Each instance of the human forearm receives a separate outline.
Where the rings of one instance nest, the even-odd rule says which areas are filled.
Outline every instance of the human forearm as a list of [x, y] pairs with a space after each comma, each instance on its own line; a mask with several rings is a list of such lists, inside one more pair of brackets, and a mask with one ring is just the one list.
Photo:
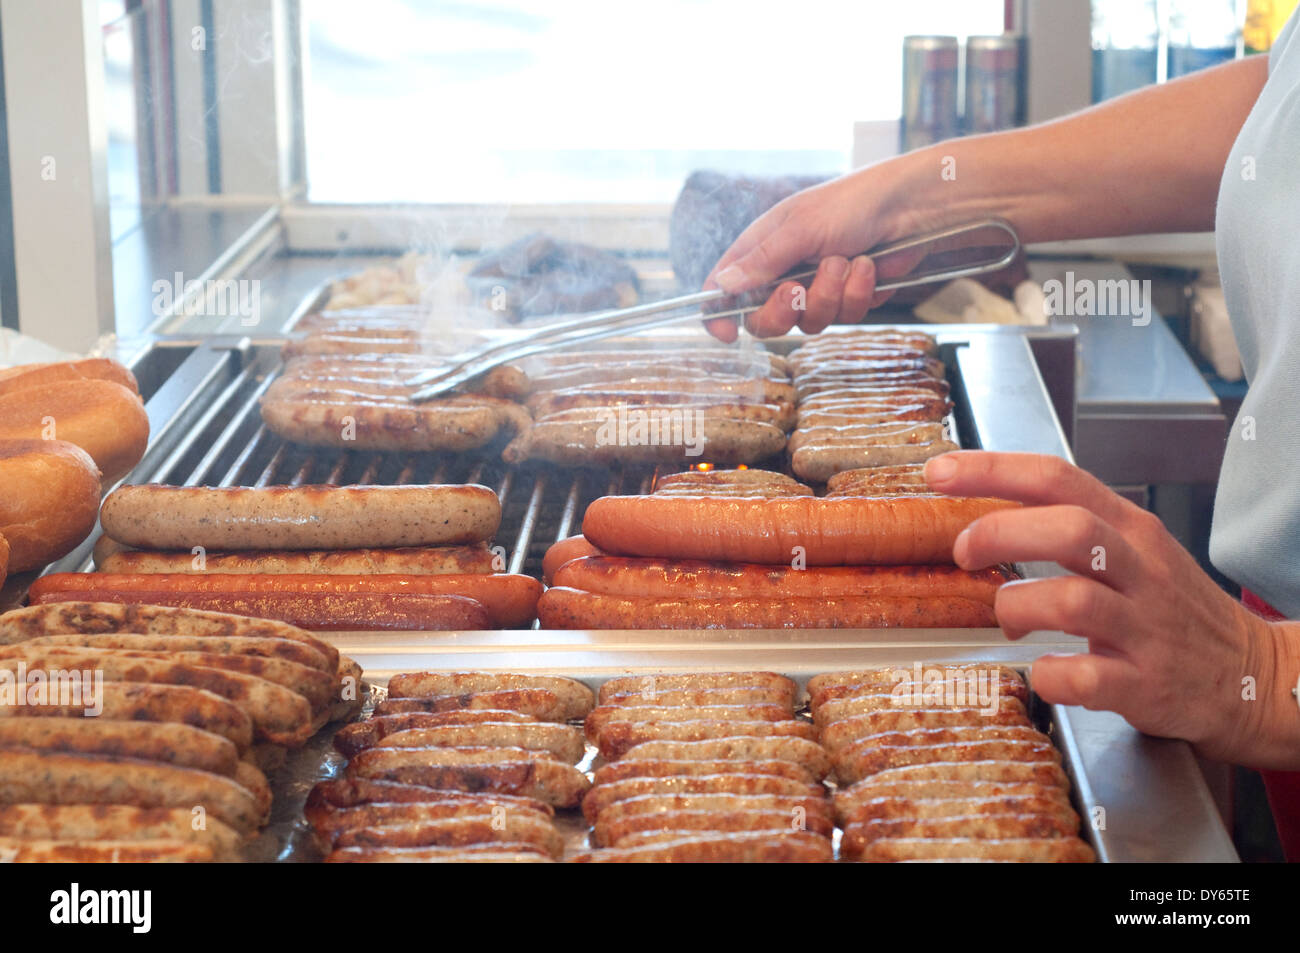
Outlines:
[[996, 214], [1012, 222], [1027, 242], [1167, 231], [1212, 230], [1218, 187], [1228, 152], [1267, 78], [1267, 59], [1254, 57], [1130, 94], [1052, 122], [1007, 132], [945, 142], [895, 160], [886, 174], [897, 179], [887, 201], [887, 217], [900, 219], [899, 233]]

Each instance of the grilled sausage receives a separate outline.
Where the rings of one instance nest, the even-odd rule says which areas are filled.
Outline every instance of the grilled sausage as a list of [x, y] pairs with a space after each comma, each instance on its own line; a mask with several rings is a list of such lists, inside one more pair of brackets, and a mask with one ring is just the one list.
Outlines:
[[616, 821], [607, 821], [602, 817], [595, 822], [592, 841], [598, 846], [623, 846], [647, 833], [676, 833], [687, 835], [698, 832], [733, 832], [756, 831], [787, 832], [808, 830], [825, 837], [831, 837], [835, 826], [828, 819], [819, 815], [808, 816], [800, 810], [784, 811], [777, 809], [753, 809], [735, 812], [681, 811], [626, 816]]
[[634, 847], [598, 850], [581, 853], [571, 859], [577, 863], [659, 862], [670, 863], [797, 863], [830, 862], [834, 859], [830, 840], [809, 832], [773, 834], [769, 832], [745, 832], [719, 835], [713, 834], [686, 837]]
[[721, 705], [698, 707], [643, 705], [605, 706], [597, 707], [587, 717], [584, 724], [586, 738], [597, 744], [605, 727], [614, 722], [676, 722], [706, 720], [729, 721], [782, 721], [792, 719], [791, 711], [783, 705], [768, 703], [746, 705]]
[[585, 745], [581, 733], [571, 726], [549, 723], [487, 722], [474, 724], [448, 725], [410, 728], [384, 735], [377, 744], [383, 748], [422, 748], [475, 746], [516, 747], [547, 753], [558, 760], [576, 764], [585, 756]]
[[432, 765], [421, 762], [422, 748], [374, 748], [361, 753], [348, 764], [347, 777], [420, 785], [431, 788], [478, 793], [508, 794], [531, 798], [551, 805], [565, 807], [575, 806], [590, 787], [588, 779], [572, 765], [546, 759], [483, 765]]
[[107, 496], [101, 508], [101, 523], [106, 534], [133, 547], [189, 550], [196, 545], [215, 551], [249, 549], [343, 549], [461, 544], [491, 539], [498, 527], [501, 513], [499, 499], [490, 488], [474, 485], [234, 487], [201, 488], [148, 485], [122, 487]]
[[554, 811], [552, 806], [536, 799], [499, 793], [486, 794], [434, 789], [425, 786], [361, 778], [339, 778], [317, 783], [308, 794], [304, 808], [304, 817], [314, 826], [327, 824], [329, 816], [336, 811], [367, 805], [407, 805], [455, 803], [487, 804], [491, 807], [500, 806], [508, 810], [515, 809], [537, 812], [553, 817]]
[[207, 847], [212, 851], [214, 861], [239, 861], [243, 840], [240, 834], [215, 817], [204, 818], [201, 826], [195, 827], [195, 814], [187, 808], [147, 808], [115, 804], [0, 804], [0, 837], [20, 840], [95, 841], [175, 840]]
[[[503, 711], [521, 715], [520, 719], [505, 718], [500, 720], [522, 720], [530, 718], [546, 721], [566, 721], [564, 704], [556, 694], [546, 689], [532, 688], [512, 690], [475, 692], [442, 696], [386, 698], [375, 707], [375, 716], [406, 713], [439, 713]], [[470, 720], [492, 720], [478, 718]]]
[[516, 842], [490, 842], [462, 847], [375, 848], [365, 847], [349, 847], [332, 851], [325, 860], [329, 863], [553, 863], [553, 858], [535, 845]]
[[352, 828], [337, 832], [334, 841], [338, 848], [357, 847], [405, 847], [460, 846], [497, 842], [515, 843], [520, 842], [537, 844], [557, 859], [563, 852], [563, 840], [547, 817], [519, 812], [495, 812], [481, 809], [475, 813], [461, 813], [446, 817], [404, 822], [396, 825]]
[[[816, 721], [822, 726], [821, 741], [830, 751], [836, 751], [855, 740], [878, 733], [960, 727], [1011, 726], [1029, 726], [1029, 721], [1022, 704], [1016, 698], [1002, 702], [995, 712], [978, 708], [911, 708], [879, 709], [858, 713], [844, 708], [853, 704], [852, 698], [824, 705], [818, 711]], [[833, 705], [837, 710], [828, 712]]]
[[40, 751], [91, 754], [159, 762], [197, 769], [227, 776], [234, 776], [239, 756], [238, 748], [227, 738], [183, 724], [151, 722], [133, 723], [75, 716], [71, 718], [0, 719], [0, 748], [20, 747]]
[[643, 761], [664, 760], [741, 762], [778, 760], [791, 762], [806, 771], [813, 780], [823, 780], [830, 772], [829, 756], [821, 746], [805, 738], [789, 737], [726, 737], [711, 740], [691, 741], [650, 741], [634, 746], [623, 755], [624, 760]]
[[263, 813], [253, 794], [231, 778], [191, 768], [107, 756], [40, 752], [15, 748], [5, 750], [0, 758], [0, 804], [127, 804], [145, 808], [182, 808], [188, 811], [198, 807], [242, 834], [250, 834], [258, 828]]
[[576, 680], [560, 677], [487, 672], [428, 672], [397, 675], [389, 680], [389, 698], [443, 696], [474, 692], [498, 691], [540, 688], [551, 691], [562, 700], [565, 720], [585, 717], [594, 705], [594, 696], [590, 689]]
[[1038, 839], [929, 839], [883, 838], [866, 845], [859, 856], [852, 858], [864, 862], [890, 862], [923, 860], [938, 861], [958, 860], [1069, 863], [1090, 863], [1095, 861], [1095, 853], [1087, 844], [1076, 838]]
[[1060, 754], [1052, 744], [1029, 741], [992, 740], [932, 745], [882, 746], [867, 749], [850, 757], [840, 755], [833, 757], [837, 779], [844, 783], [850, 783], [888, 768], [933, 762], [1001, 760], [1060, 763]]
[[[253, 726], [248, 714], [238, 706], [225, 698], [204, 689], [183, 685], [118, 682], [105, 682], [96, 692], [97, 720], [105, 722], [148, 723], [175, 723], [190, 726], [229, 739], [242, 754], [252, 744]], [[86, 704], [28, 705], [0, 705], [0, 718], [91, 718]]]
[[797, 692], [797, 685], [788, 677], [770, 672], [711, 672], [682, 674], [666, 673], [638, 676], [619, 676], [606, 680], [600, 688], [598, 700], [601, 705], [611, 704], [610, 698], [615, 695], [665, 691], [670, 690], [691, 690], [695, 691], [734, 688], [747, 688], [756, 686], [780, 692], [792, 705]]
[[649, 741], [671, 741], [675, 742], [744, 737], [770, 738], [779, 737], [790, 737], [814, 740], [816, 733], [813, 726], [801, 721], [729, 721], [702, 720], [677, 722], [615, 722], [606, 727], [601, 737], [600, 752], [608, 760], [615, 760], [635, 746]]
[[821, 785], [798, 780], [767, 775], [751, 775], [733, 772], [713, 775], [692, 775], [672, 777], [628, 778], [592, 788], [582, 800], [583, 815], [590, 821], [595, 821], [604, 809], [615, 802], [642, 795], [655, 794], [708, 794], [712, 793], [749, 794], [772, 794], [796, 797], [815, 797], [826, 793]]
[[778, 760], [745, 761], [729, 760], [694, 760], [670, 759], [642, 760], [625, 757], [617, 761], [598, 767], [593, 774], [593, 786], [598, 788], [602, 785], [633, 778], [664, 777], [734, 773], [765, 775], [780, 777], [811, 783], [816, 780], [806, 768], [794, 761]]

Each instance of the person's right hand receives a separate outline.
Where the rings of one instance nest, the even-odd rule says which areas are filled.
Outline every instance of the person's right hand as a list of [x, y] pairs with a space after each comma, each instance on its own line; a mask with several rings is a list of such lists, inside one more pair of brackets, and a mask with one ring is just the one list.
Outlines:
[[[713, 268], [703, 285], [705, 289], [719, 288], [731, 294], [740, 294], [775, 280], [801, 263], [821, 260], [816, 276], [805, 293], [798, 295], [796, 282], [784, 282], [775, 289], [762, 307], [744, 318], [749, 332], [760, 337], [783, 335], [797, 325], [808, 334], [818, 333], [833, 323], [859, 323], [871, 308], [883, 303], [892, 294], [875, 292], [876, 280], [907, 274], [924, 254], [896, 254], [883, 261], [879, 271], [863, 250], [937, 226], [941, 222], [918, 222], [915, 215], [896, 214], [892, 209], [889, 164], [868, 168], [798, 193], [777, 204], [748, 227]], [[711, 334], [730, 343], [739, 334], [735, 321], [726, 317], [705, 322]]]

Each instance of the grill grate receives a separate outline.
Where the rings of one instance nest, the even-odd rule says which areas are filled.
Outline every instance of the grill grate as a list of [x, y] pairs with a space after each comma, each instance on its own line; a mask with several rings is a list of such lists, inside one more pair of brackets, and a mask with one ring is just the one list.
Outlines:
[[234, 373], [167, 456], [147, 473], [133, 475], [132, 481], [192, 486], [247, 486], [333, 484], [479, 483], [493, 488], [502, 502], [502, 522], [494, 544], [504, 546], [507, 569], [541, 578], [541, 559], [551, 543], [578, 532], [586, 506], [595, 498], [612, 493], [648, 493], [655, 475], [653, 468], [630, 470], [604, 468], [566, 469], [545, 463], [510, 466], [499, 459], [503, 443], [497, 442], [474, 452], [451, 454], [344, 451], [293, 444], [268, 431], [261, 422], [258, 402], [280, 370], [275, 348], [255, 348], [246, 365]]

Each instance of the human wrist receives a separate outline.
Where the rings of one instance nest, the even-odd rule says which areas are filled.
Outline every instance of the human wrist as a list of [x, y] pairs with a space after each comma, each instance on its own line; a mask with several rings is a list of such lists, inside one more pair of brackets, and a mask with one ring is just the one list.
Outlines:
[[[1269, 622], [1246, 611], [1250, 625], [1249, 645], [1240, 692], [1243, 706], [1243, 716], [1233, 731], [1232, 752], [1225, 755], [1226, 759], [1256, 767], [1286, 770], [1300, 770], [1300, 704], [1293, 692], [1300, 677], [1300, 622]], [[1253, 691], [1247, 692], [1246, 678], [1252, 679], [1249, 685]]]

